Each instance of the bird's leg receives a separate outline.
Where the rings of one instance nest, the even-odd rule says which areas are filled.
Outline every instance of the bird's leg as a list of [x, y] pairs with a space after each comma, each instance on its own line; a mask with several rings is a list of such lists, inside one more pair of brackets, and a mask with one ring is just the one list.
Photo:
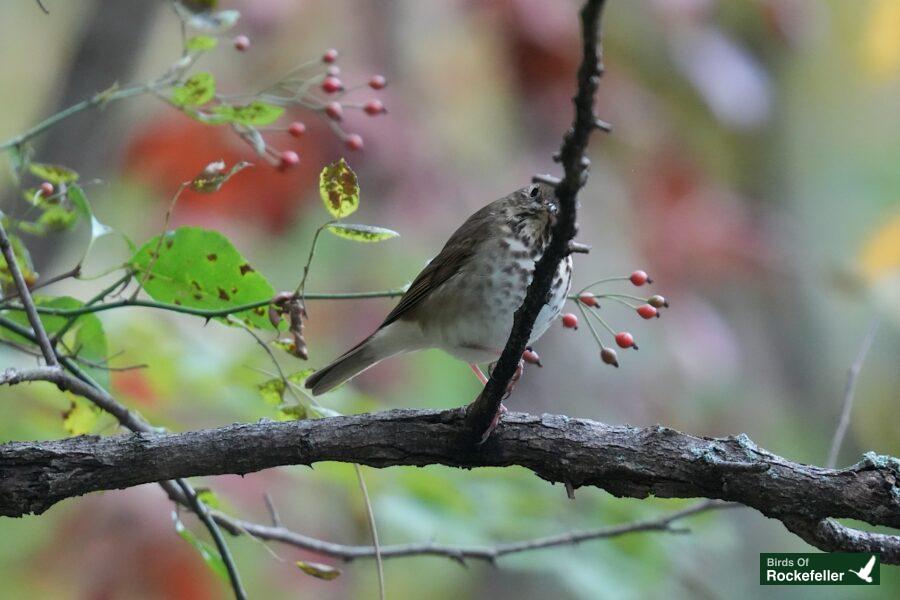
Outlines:
[[476, 363], [469, 363], [470, 368], [482, 384], [482, 385], [486, 385], [488, 381], [488, 378]]

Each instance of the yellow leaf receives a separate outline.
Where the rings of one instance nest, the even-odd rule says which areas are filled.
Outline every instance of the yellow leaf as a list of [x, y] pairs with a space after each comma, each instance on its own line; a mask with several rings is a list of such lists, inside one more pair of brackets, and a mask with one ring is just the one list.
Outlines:
[[70, 398], [71, 402], [69, 410], [63, 413], [64, 420], [63, 424], [67, 432], [74, 436], [89, 434], [95, 429], [98, 420], [100, 416], [100, 412], [98, 408], [87, 400], [69, 393], [65, 394]]
[[892, 77], [900, 68], [900, 0], [877, 0], [871, 4], [866, 23], [863, 30], [861, 52], [864, 66], [872, 78], [878, 81], [883, 81]]
[[869, 284], [900, 270], [900, 215], [899, 213], [882, 225], [866, 240], [860, 252], [859, 261], [860, 272]]
[[341, 574], [340, 570], [332, 566], [320, 563], [301, 561], [297, 561], [296, 564], [298, 568], [307, 574], [320, 579], [328, 580], [332, 580], [336, 578]]
[[358, 209], [360, 193], [357, 176], [342, 157], [340, 160], [327, 166], [321, 171], [319, 183], [320, 195], [327, 209], [333, 217], [338, 219], [348, 216]]

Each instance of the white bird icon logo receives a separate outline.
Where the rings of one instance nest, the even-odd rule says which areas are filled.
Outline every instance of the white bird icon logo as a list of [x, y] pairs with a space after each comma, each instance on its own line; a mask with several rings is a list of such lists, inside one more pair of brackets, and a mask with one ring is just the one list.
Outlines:
[[858, 571], [852, 569], [848, 569], [849, 572], [853, 573], [859, 577], [859, 578], [868, 583], [872, 583], [873, 579], [870, 575], [874, 567], [876, 558], [875, 555], [872, 555], [864, 567]]

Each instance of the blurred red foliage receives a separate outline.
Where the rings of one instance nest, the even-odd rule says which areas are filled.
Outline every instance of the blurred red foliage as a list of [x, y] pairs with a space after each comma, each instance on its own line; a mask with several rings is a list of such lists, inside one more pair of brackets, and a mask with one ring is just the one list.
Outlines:
[[178, 221], [188, 220], [202, 224], [209, 219], [227, 219], [252, 223], [272, 233], [278, 233], [286, 229], [297, 216], [300, 207], [316, 184], [319, 169], [324, 162], [329, 147], [335, 143], [332, 135], [323, 128], [309, 127], [301, 143], [282, 132], [265, 133], [266, 140], [280, 149], [296, 148], [301, 158], [300, 165], [280, 172], [258, 156], [228, 128], [205, 125], [178, 114], [168, 114], [154, 117], [134, 135], [126, 150], [124, 172], [157, 192], [166, 204], [183, 181], [191, 180], [208, 163], [222, 159], [228, 166], [244, 159], [253, 163], [255, 167], [244, 170], [213, 195], [186, 190], [179, 200]]

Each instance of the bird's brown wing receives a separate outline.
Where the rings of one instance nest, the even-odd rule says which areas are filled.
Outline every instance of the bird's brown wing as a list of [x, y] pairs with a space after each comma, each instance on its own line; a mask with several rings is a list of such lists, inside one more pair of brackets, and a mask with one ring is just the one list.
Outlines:
[[463, 266], [471, 259], [476, 250], [492, 233], [491, 228], [495, 206], [491, 203], [475, 213], [453, 233], [439, 254], [419, 273], [394, 309], [389, 313], [380, 327], [384, 327], [407, 315], [435, 290], [460, 271]]

